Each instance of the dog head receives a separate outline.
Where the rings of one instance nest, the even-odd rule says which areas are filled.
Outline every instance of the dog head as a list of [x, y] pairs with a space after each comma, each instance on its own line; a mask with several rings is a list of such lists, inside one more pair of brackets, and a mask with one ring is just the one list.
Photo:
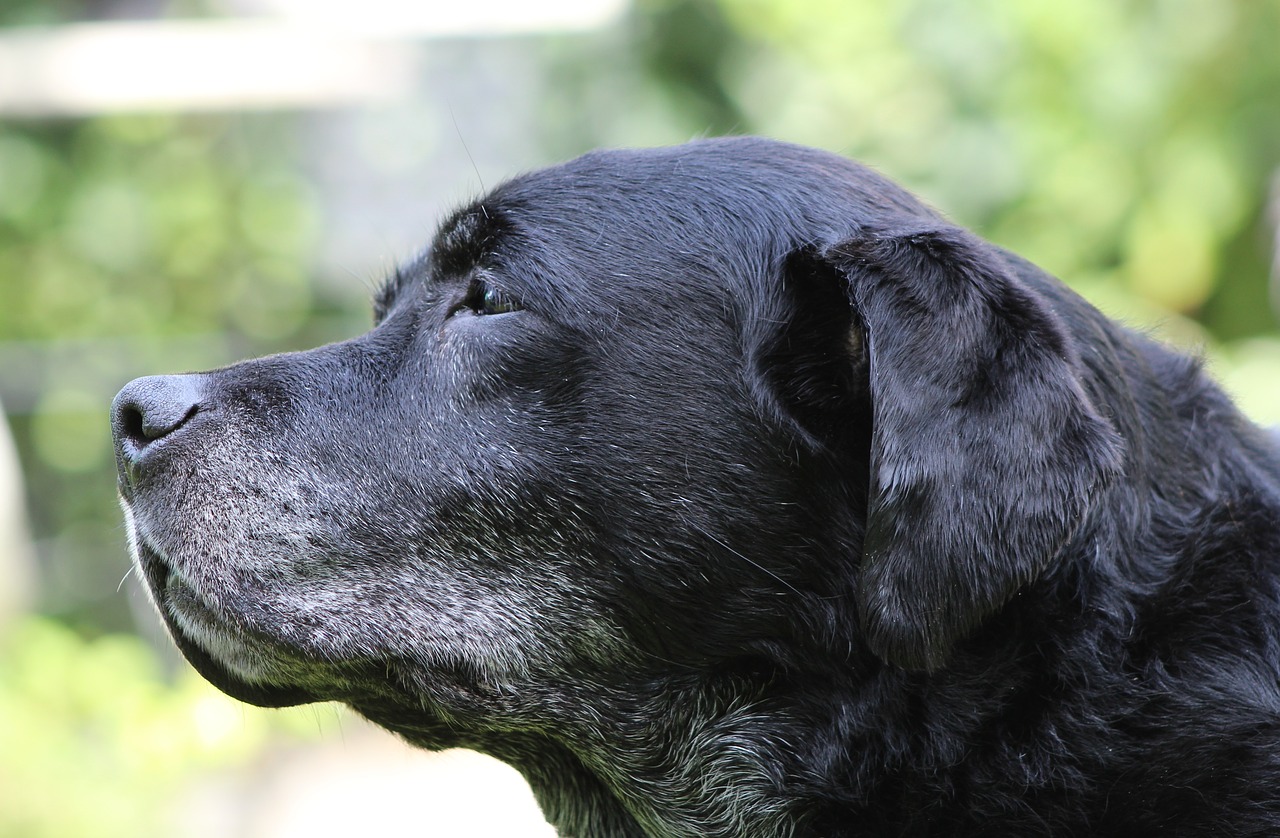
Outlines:
[[869, 652], [892, 666], [937, 670], [972, 630], [1048, 569], [1089, 514], [1090, 498], [1116, 474], [1121, 456], [1116, 434], [1091, 399], [1087, 371], [1060, 309], [1069, 297], [1048, 278], [945, 222], [882, 177], [835, 156], [760, 140], [734, 138], [659, 150], [602, 152], [512, 180], [450, 218], [423, 256], [401, 268], [378, 296], [373, 331], [342, 344], [248, 361], [208, 373], [138, 379], [116, 397], [113, 423], [130, 544], [158, 609], [184, 653], [203, 674], [231, 695], [266, 706], [332, 698], [407, 721], [431, 745], [471, 744], [500, 729], [547, 729], [604, 697], [757, 661], [794, 667], [821, 655], [827, 668]]

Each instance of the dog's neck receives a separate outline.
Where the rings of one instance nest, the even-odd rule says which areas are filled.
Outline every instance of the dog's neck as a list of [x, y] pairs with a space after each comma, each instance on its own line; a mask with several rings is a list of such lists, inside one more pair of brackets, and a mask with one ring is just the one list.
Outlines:
[[720, 684], [674, 685], [669, 682], [637, 701], [640, 689], [615, 694], [628, 697], [617, 705], [568, 700], [560, 704], [556, 729], [487, 731], [459, 740], [430, 720], [421, 726], [401, 707], [389, 714], [387, 706], [356, 708], [371, 720], [402, 735], [412, 744], [430, 749], [459, 746], [484, 752], [516, 768], [527, 780], [546, 818], [562, 836], [577, 838], [687, 838], [709, 835], [791, 836], [795, 831], [798, 794], [787, 786], [800, 772], [797, 765], [783, 764], [797, 755], [787, 746], [798, 743], [804, 731], [781, 729], [794, 723], [794, 715], [762, 696], [760, 687]]

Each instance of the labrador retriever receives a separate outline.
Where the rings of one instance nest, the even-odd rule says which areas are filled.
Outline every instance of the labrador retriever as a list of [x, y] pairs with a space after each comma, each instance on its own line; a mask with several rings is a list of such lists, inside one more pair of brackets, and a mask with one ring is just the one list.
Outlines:
[[133, 557], [174, 640], [197, 670], [229, 695], [263, 707], [338, 700], [423, 748], [470, 747], [511, 763], [528, 778], [548, 818], [565, 836], [1280, 835], [1280, 453], [1206, 376], [1200, 364], [1114, 323], [1037, 267], [960, 229], [884, 178], [835, 155], [765, 140], [732, 137], [661, 149], [600, 152], [513, 179], [451, 216], [422, 255], [395, 272], [375, 298], [375, 328], [350, 341], [192, 375], [144, 377], [125, 386], [112, 406], [120, 489]]

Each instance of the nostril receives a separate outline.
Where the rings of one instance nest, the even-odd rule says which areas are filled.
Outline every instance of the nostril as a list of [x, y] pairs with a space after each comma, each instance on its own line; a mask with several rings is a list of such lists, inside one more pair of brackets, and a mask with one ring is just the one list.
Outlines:
[[142, 445], [168, 435], [182, 426], [198, 409], [198, 405], [190, 405], [185, 413], [180, 416], [160, 411], [144, 412], [143, 408], [130, 402], [122, 407], [120, 421], [122, 435]]
[[156, 376], [141, 378], [129, 383], [116, 397], [112, 412], [112, 425], [118, 451], [125, 460], [136, 459], [148, 445], [179, 430], [201, 409], [202, 375], [184, 376]]
[[143, 430], [143, 413], [136, 405], [126, 404], [119, 410], [119, 434], [123, 437], [137, 443], [142, 443], [147, 439]]

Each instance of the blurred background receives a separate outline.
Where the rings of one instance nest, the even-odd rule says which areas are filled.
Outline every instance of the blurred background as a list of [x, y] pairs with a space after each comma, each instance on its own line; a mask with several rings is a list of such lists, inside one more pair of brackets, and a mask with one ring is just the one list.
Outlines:
[[508, 175], [604, 145], [658, 145], [725, 133], [759, 133], [851, 154], [912, 188], [956, 220], [1056, 273], [1109, 314], [1201, 353], [1248, 412], [1263, 423], [1280, 424], [1280, 276], [1276, 255], [1280, 194], [1280, 4], [1272, 0], [974, 0], [576, 0], [432, 2], [305, 0], [0, 0], [0, 437], [0, 835], [20, 837], [401, 834], [458, 836], [550, 834], [515, 774], [470, 754], [417, 755], [334, 707], [265, 712], [223, 699], [174, 656], [129, 568], [116, 500], [106, 409], [115, 390], [137, 375], [198, 369], [356, 335], [369, 326], [369, 293], [391, 266], [420, 249], [441, 214]]

